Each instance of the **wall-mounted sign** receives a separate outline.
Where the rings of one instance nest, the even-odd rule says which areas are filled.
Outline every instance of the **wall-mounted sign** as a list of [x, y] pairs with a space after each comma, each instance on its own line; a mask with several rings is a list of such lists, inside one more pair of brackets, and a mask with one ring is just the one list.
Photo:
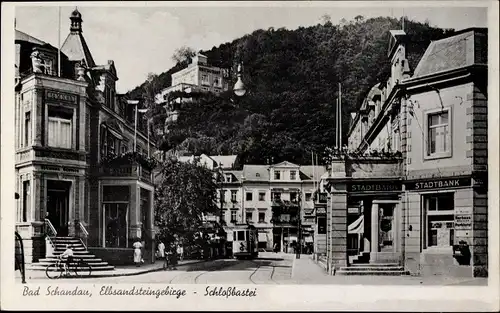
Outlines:
[[424, 181], [412, 182], [406, 184], [406, 190], [419, 190], [438, 189], [442, 189], [471, 186], [471, 178], [448, 178], [446, 179], [429, 179]]
[[58, 92], [52, 91], [47, 91], [46, 94], [46, 98], [50, 100], [64, 101], [67, 102], [76, 103], [77, 101], [77, 96], [72, 94]]
[[316, 208], [316, 215], [325, 215], [326, 213], [326, 209], [321, 207], [317, 207], [319, 208]]
[[358, 207], [348, 207], [348, 214], [359, 214], [360, 212], [360, 208]]
[[384, 182], [382, 183], [352, 183], [348, 185], [348, 191], [351, 192], [380, 192], [397, 191], [401, 191], [402, 189], [402, 184], [399, 182]]
[[460, 214], [456, 214], [455, 217], [455, 225], [454, 225], [456, 230], [465, 230], [472, 229], [472, 215]]
[[472, 207], [459, 207], [455, 208], [455, 214], [459, 215], [460, 214], [468, 214], [472, 215], [473, 214], [473, 210]]

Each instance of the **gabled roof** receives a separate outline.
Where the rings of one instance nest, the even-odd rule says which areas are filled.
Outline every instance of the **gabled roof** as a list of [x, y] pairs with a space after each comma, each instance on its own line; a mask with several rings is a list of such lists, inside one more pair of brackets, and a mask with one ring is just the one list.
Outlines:
[[92, 68], [96, 66], [96, 65], [86, 42], [82, 34], [80, 33], [71, 32], [66, 39], [61, 47], [61, 51], [66, 55], [67, 55], [69, 60], [74, 61], [79, 61], [84, 60], [87, 66]]
[[234, 165], [236, 161], [237, 155], [211, 155], [213, 156], [209, 156], [217, 165], [218, 167], [221, 163], [222, 164], [221, 168], [232, 168]]
[[269, 167], [278, 168], [286, 167], [291, 168], [297, 168], [301, 167], [299, 165], [286, 161], [284, 161], [277, 164], [272, 165]]
[[234, 183], [239, 182], [241, 182], [242, 178], [243, 171], [239, 170], [225, 170], [223, 171], [225, 175], [227, 174], [231, 174], [235, 180], [231, 181]]
[[302, 180], [320, 180], [320, 179], [327, 171], [325, 166], [321, 166], [317, 165], [313, 166], [314, 165], [306, 165], [300, 167], [300, 172], [306, 176], [301, 177]]
[[24, 41], [40, 45], [45, 45], [46, 43], [38, 39], [23, 32], [16, 29], [15, 32], [15, 40]]
[[484, 34], [486, 30], [480, 29], [469, 29], [471, 30], [461, 31], [455, 35], [435, 41], [431, 42], [426, 51], [422, 57], [415, 70], [414, 75], [411, 79], [439, 72], [451, 70], [475, 64], [475, 53], [481, 53], [481, 49], [487, 51], [487, 42], [483, 41], [477, 40], [475, 34], [479, 32]]

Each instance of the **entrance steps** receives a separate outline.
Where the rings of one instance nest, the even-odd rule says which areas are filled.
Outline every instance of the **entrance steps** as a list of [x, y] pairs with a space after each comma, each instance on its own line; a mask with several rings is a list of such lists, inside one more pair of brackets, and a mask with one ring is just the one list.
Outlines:
[[94, 255], [89, 253], [79, 238], [75, 237], [54, 237], [56, 238], [51, 238], [54, 245], [54, 249], [53, 256], [47, 256], [46, 258], [40, 259], [38, 263], [34, 263], [27, 269], [34, 270], [45, 270], [48, 265], [53, 264], [57, 262], [58, 258], [65, 250], [67, 244], [71, 244], [75, 259], [82, 259], [86, 262], [91, 266], [92, 272], [99, 271], [114, 271], [114, 266], [107, 264], [109, 263], [97, 257]]
[[342, 267], [337, 270], [336, 274], [345, 276], [348, 275], [360, 275], [393, 276], [403, 276], [409, 274], [404, 268], [397, 263], [357, 263], [346, 267]]

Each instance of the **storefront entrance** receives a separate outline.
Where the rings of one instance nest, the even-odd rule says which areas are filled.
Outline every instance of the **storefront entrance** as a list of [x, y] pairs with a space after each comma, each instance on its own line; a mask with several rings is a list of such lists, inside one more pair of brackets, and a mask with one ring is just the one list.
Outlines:
[[47, 200], [46, 204], [47, 210], [47, 217], [57, 232], [57, 236], [68, 236], [69, 208], [69, 204], [71, 185], [71, 181], [47, 180]]

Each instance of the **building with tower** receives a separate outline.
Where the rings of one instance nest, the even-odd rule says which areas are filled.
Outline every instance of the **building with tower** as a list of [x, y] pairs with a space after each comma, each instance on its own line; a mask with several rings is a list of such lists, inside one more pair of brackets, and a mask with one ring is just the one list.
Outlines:
[[[81, 13], [76, 9], [70, 16], [70, 31], [60, 50], [16, 29], [16, 85], [15, 89], [16, 173], [16, 190], [20, 196], [17, 204], [16, 229], [24, 239], [27, 262], [47, 262], [51, 250], [57, 249], [60, 242], [73, 242], [82, 247], [82, 253], [89, 252], [113, 264], [119, 261], [126, 262], [132, 257], [131, 246], [133, 240], [138, 237], [144, 240], [150, 251], [145, 258], [153, 260], [153, 199], [154, 187], [151, 174], [153, 162], [145, 154], [148, 145], [154, 152], [156, 146], [152, 141], [148, 144], [143, 120], [134, 121], [134, 108], [127, 104], [123, 96], [117, 95], [115, 85], [119, 75], [112, 59], [103, 65], [96, 64], [83, 35]], [[137, 133], [133, 126], [137, 122]]]

